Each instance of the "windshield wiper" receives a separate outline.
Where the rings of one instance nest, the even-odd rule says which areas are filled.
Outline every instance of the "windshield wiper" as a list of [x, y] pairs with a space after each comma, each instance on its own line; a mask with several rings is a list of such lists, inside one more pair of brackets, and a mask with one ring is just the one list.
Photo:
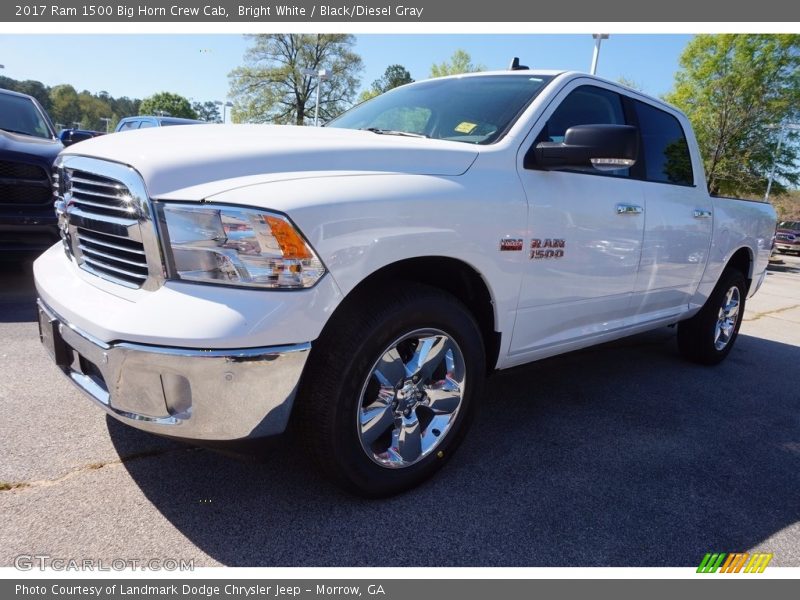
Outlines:
[[39, 137], [34, 134], [34, 133], [10, 129], [2, 127], [3, 130], [10, 133], [25, 135], [33, 137]]
[[428, 139], [430, 137], [428, 135], [395, 130], [375, 128], [376, 127], [371, 127], [367, 128], [361, 128], [360, 130], [372, 132], [376, 134], [401, 136], [405, 137], [424, 138]]

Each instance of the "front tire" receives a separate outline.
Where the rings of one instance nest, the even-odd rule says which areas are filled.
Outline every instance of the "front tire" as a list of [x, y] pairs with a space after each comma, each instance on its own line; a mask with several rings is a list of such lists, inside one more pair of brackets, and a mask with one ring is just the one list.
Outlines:
[[480, 394], [486, 369], [482, 336], [473, 316], [456, 298], [438, 289], [414, 283], [391, 283], [392, 293], [364, 294], [337, 313], [314, 346], [298, 395], [297, 422], [301, 439], [324, 474], [351, 492], [370, 497], [381, 497], [399, 493], [420, 484], [444, 465], [464, 438]]
[[719, 281], [703, 307], [694, 317], [679, 323], [677, 340], [680, 352], [686, 358], [694, 362], [707, 365], [717, 364], [726, 358], [735, 343], [744, 313], [747, 285], [744, 275], [736, 269], [731, 268], [724, 271]]

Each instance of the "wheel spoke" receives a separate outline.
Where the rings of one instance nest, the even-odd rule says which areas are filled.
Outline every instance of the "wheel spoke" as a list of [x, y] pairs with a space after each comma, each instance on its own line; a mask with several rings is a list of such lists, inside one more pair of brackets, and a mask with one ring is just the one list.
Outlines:
[[422, 433], [422, 439], [421, 443], [423, 452], [427, 452], [440, 440], [444, 433], [448, 428], [451, 417], [450, 415], [442, 414], [440, 415], [435, 415], [431, 421]]
[[405, 368], [402, 360], [398, 352], [397, 348], [392, 348], [383, 355], [373, 373], [382, 386], [393, 388], [399, 384], [403, 379], [405, 375]]
[[726, 306], [725, 313], [728, 318], [733, 319], [738, 315], [739, 309], [739, 301], [733, 300]]
[[379, 401], [362, 410], [360, 417], [361, 423], [361, 437], [365, 444], [371, 445], [394, 424], [394, 416], [391, 403], [384, 404]]
[[418, 346], [412, 358], [406, 366], [406, 376], [419, 376], [422, 381], [428, 380], [444, 358], [446, 353], [450, 348], [450, 343], [449, 339], [443, 336], [430, 336], [432, 337], [420, 338]]
[[425, 389], [428, 400], [425, 405], [436, 413], [451, 413], [457, 409], [461, 400], [461, 392], [457, 385], [447, 385], [437, 389]]
[[400, 427], [395, 429], [393, 433], [393, 445], [397, 454], [401, 457], [403, 461], [410, 463], [415, 462], [422, 452], [422, 442], [419, 422], [415, 416], [409, 417], [401, 417]]

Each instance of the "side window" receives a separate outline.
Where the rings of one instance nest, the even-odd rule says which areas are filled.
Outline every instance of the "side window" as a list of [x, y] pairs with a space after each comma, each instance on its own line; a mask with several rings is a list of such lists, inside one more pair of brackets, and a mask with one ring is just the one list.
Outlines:
[[142, 120], [139, 126], [139, 129], [154, 127], [155, 125], [154, 123], [148, 120]]
[[650, 181], [683, 185], [693, 185], [694, 181], [691, 158], [687, 141], [679, 121], [668, 113], [643, 102], [635, 101], [643, 148], [642, 153], [646, 167], [645, 178]]
[[[574, 90], [564, 99], [551, 116], [537, 139], [536, 144], [543, 141], [562, 142], [568, 128], [578, 125], [609, 124], [625, 125], [626, 121], [621, 97], [618, 93], [594, 86], [580, 86]], [[605, 171], [601, 174], [626, 177], [630, 176], [630, 168], [609, 171]], [[599, 174], [601, 173], [588, 166], [586, 172]]]
[[119, 131], [128, 131], [136, 128], [138, 123], [134, 120], [131, 121], [127, 121], [120, 126]]

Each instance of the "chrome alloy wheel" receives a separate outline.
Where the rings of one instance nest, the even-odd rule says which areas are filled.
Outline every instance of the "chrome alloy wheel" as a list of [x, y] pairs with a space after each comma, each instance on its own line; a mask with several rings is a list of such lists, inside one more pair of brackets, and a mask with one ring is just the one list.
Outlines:
[[375, 363], [362, 387], [358, 412], [358, 430], [362, 448], [373, 461], [386, 468], [403, 468], [416, 464], [434, 451], [445, 438], [456, 419], [463, 400], [466, 373], [464, 357], [456, 342], [444, 332], [433, 329], [411, 331], [390, 344]]
[[740, 294], [738, 286], [732, 286], [725, 295], [722, 306], [720, 307], [716, 324], [714, 342], [716, 350], [721, 351], [726, 347], [734, 335], [739, 313], [740, 299]]

